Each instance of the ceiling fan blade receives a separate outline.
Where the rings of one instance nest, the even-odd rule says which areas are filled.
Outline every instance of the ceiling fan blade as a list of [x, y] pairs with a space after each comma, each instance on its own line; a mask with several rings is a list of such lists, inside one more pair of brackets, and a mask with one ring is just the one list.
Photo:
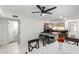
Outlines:
[[40, 12], [31, 12], [34, 13], [42, 13]]
[[37, 5], [38, 8], [42, 11], [43, 11], [42, 7], [39, 5]]
[[47, 12], [45, 13], [50, 14], [51, 14], [53, 13]]
[[52, 10], [57, 8], [58, 7], [55, 7], [45, 10], [45, 12]]

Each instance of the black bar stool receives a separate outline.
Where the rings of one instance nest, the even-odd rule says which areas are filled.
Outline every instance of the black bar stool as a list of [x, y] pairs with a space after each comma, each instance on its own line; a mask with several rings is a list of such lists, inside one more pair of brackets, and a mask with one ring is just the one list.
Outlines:
[[[29, 41], [28, 42], [28, 49], [30, 53], [34, 48], [38, 49], [39, 47], [39, 39], [34, 39]], [[32, 43], [37, 43], [33, 46], [32, 47]]]

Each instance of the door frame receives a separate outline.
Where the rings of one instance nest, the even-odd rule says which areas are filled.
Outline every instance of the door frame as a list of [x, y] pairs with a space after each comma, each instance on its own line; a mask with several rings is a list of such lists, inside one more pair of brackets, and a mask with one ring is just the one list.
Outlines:
[[[18, 21], [18, 40], [17, 41], [19, 45], [21, 42], [21, 38], [20, 34], [21, 36], [20, 31], [21, 33], [20, 26], [20, 19], [13, 18], [3, 17], [3, 19], [7, 20], [7, 24], [9, 20], [10, 21]], [[9, 32], [8, 33], [9, 35]]]

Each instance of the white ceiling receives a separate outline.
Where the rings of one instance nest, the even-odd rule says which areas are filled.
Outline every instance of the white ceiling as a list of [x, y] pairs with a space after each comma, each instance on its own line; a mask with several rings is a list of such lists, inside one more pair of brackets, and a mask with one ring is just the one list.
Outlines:
[[[35, 11], [39, 11], [39, 9], [34, 5], [3, 5], [1, 6], [3, 11], [4, 12], [8, 12], [13, 13], [18, 15], [19, 14], [25, 16], [27, 16], [37, 18], [47, 18], [52, 19], [57, 18], [57, 19], [61, 16], [68, 18], [74, 18], [79, 17], [79, 5], [57, 5], [57, 8], [53, 10], [49, 11], [53, 13], [52, 15], [40, 16], [40, 14], [33, 14], [30, 12]], [[53, 7], [55, 5], [43, 5], [47, 8], [46, 9]]]

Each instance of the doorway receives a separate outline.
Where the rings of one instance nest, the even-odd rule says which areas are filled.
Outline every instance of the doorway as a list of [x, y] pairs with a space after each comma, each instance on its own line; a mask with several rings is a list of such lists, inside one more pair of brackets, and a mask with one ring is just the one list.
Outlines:
[[21, 43], [20, 42], [20, 22], [17, 20], [18, 21], [14, 20], [9, 20], [8, 23], [8, 43], [15, 42]]

